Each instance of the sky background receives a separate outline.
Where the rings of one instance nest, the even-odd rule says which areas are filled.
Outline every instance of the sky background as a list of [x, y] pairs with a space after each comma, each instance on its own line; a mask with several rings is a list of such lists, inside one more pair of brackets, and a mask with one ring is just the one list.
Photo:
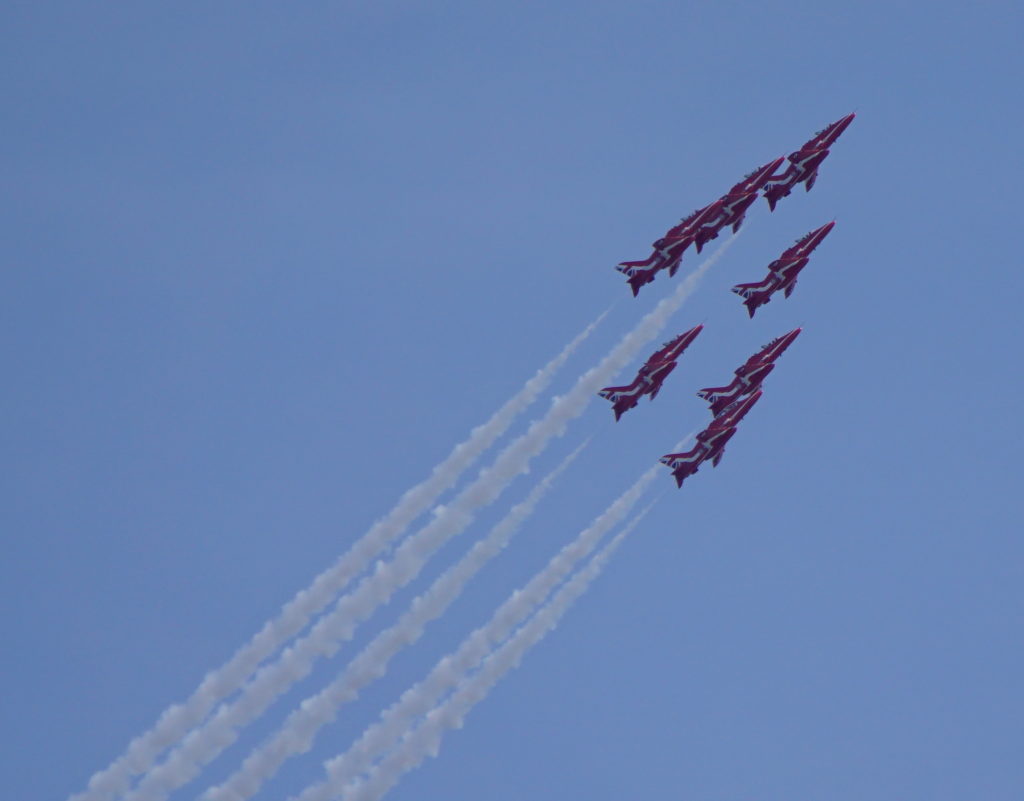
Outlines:
[[[721, 383], [762, 343], [801, 324], [805, 331], [780, 361], [721, 463], [675, 489], [667, 469], [654, 492], [669, 491], [561, 624], [446, 741], [440, 757], [409, 776], [390, 796], [507, 799], [1020, 799], [1023, 788], [1024, 550], [1019, 502], [1022, 451], [1020, 211], [1024, 11], [1019, 3], [382, 2], [103, 4], [9, 2], [0, 10], [4, 287], [0, 293], [2, 442], [0, 600], [0, 769], [6, 798], [60, 799], [77, 790], [249, 637], [603, 309], [613, 311], [553, 385], [562, 393], [674, 286], [663, 274], [634, 301], [614, 264], [647, 256], [651, 240], [755, 167], [795, 149], [825, 124], [857, 111], [810, 192], [751, 208], [744, 231], [657, 341], [703, 322], [707, 325], [653, 404], [645, 401], [617, 424], [600, 398], [471, 531], [442, 550], [430, 578], [584, 437], [594, 440], [507, 552], [487, 568], [443, 619], [258, 798], [285, 798], [321, 776], [320, 760], [336, 753], [675, 442], [710, 419], [695, 389]], [[795, 237], [836, 218], [790, 300], [777, 298], [750, 321], [730, 285], [755, 280]], [[189, 800], [238, 761], [427, 582], [422, 577], [195, 782], [173, 797]]]

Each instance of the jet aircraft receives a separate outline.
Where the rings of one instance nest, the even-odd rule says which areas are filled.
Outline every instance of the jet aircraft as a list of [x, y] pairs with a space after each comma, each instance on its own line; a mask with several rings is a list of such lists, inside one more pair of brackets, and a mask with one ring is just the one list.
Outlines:
[[670, 277], [675, 275], [685, 251], [694, 241], [695, 228], [703, 222], [711, 211], [714, 204], [710, 204], [691, 213], [652, 244], [654, 251], [646, 260], [623, 262], [616, 266], [617, 270], [626, 275], [634, 296], [638, 294], [640, 288], [653, 280], [659, 270], [668, 269]]
[[788, 156], [789, 163], [782, 173], [769, 179], [764, 186], [764, 195], [772, 211], [780, 199], [790, 194], [793, 188], [801, 182], [809, 192], [815, 183], [820, 165], [830, 152], [830, 148], [854, 119], [856, 113], [851, 113], [819, 131], [799, 149]]
[[735, 234], [742, 225], [747, 209], [755, 202], [759, 192], [786, 158], [780, 157], [760, 167], [749, 173], [723, 196], [714, 202], [695, 232], [694, 243], [699, 254], [708, 241], [715, 239], [723, 228], [731, 225]]
[[832, 221], [799, 239], [778, 258], [770, 264], [768, 276], [760, 282], [737, 284], [731, 290], [742, 297], [751, 317], [753, 317], [756, 309], [768, 302], [775, 292], [782, 290], [787, 299], [795, 288], [798, 276], [809, 260], [809, 256], [836, 224]]
[[653, 400], [659, 392], [665, 379], [675, 369], [677, 360], [703, 329], [703, 323], [663, 344], [661, 348], [650, 356], [629, 385], [602, 388], [597, 394], [612, 402], [616, 422], [624, 412], [636, 406], [642, 396], [646, 394]]
[[725, 446], [735, 433], [738, 424], [763, 393], [759, 390], [746, 398], [733, 402], [717, 415], [708, 427], [697, 435], [695, 445], [690, 451], [663, 455], [659, 462], [671, 468], [678, 487], [681, 487], [684, 480], [698, 471], [700, 464], [710, 460], [715, 468], [723, 458]]
[[782, 354], [801, 332], [801, 327], [774, 339], [753, 355], [742, 365], [734, 371], [734, 377], [728, 386], [720, 387], [710, 387], [699, 390], [696, 394], [703, 399], [710, 402], [710, 409], [713, 415], [717, 416], [731, 403], [760, 389], [762, 382], [773, 369], [775, 360]]

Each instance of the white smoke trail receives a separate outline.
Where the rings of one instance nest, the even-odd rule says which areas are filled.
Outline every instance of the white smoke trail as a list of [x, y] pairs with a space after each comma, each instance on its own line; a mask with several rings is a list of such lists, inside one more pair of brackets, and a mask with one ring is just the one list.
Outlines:
[[655, 464], [571, 542], [560, 550], [522, 589], [514, 591], [487, 623], [470, 634], [455, 651], [439, 661], [426, 678], [403, 693], [400, 699], [382, 714], [345, 753], [325, 763], [328, 780], [310, 786], [297, 797], [297, 801], [330, 801], [349, 783], [371, 767], [374, 761], [386, 753], [449, 691], [478, 664], [547, 598], [551, 591], [563, 581], [582, 560], [589, 556], [607, 533], [624, 518], [663, 468]]
[[568, 422], [581, 415], [600, 387], [637, 355], [640, 349], [658, 335], [668, 320], [696, 288], [702, 275], [717, 261], [735, 237], [731, 238], [682, 282], [673, 294], [664, 299], [627, 334], [599, 364], [582, 375], [567, 394], [557, 399], [544, 417], [534, 421], [525, 433], [509, 445], [423, 529], [406, 539], [396, 550], [389, 563], [379, 562], [372, 574], [363, 578], [355, 589], [339, 599], [333, 610], [322, 618], [275, 661], [259, 669], [236, 701], [222, 706], [203, 725], [189, 733], [161, 764], [149, 771], [127, 797], [127, 801], [164, 801], [170, 792], [196, 777], [201, 769], [237, 739], [239, 730], [259, 717], [275, 699], [308, 674], [317, 658], [334, 655], [342, 641], [352, 638], [357, 625], [417, 575], [433, 553], [472, 522], [476, 511], [496, 500], [518, 475], [528, 470], [531, 460], [543, 451], [550, 441], [564, 433]]
[[254, 795], [290, 756], [308, 751], [319, 729], [333, 721], [342, 705], [357, 698], [361, 689], [385, 673], [390, 660], [402, 647], [413, 644], [421, 635], [427, 623], [438, 618], [461, 593], [468, 581], [493, 558], [502, 551], [561, 474], [587, 445], [586, 441], [565, 458], [562, 463], [537, 484], [524, 500], [514, 506], [486, 537], [478, 541], [462, 559], [438, 578], [429, 589], [415, 599], [396, 624], [380, 633], [348, 666], [336, 679], [323, 690], [302, 702], [289, 716], [276, 734], [253, 751], [238, 770], [221, 785], [208, 789], [201, 797], [207, 801], [241, 801]]
[[435, 467], [428, 478], [403, 494], [396, 506], [373, 526], [330, 568], [319, 575], [308, 588], [300, 592], [223, 666], [207, 674], [200, 685], [187, 700], [165, 709], [152, 729], [132, 740], [126, 752], [105, 769], [94, 774], [84, 792], [71, 796], [70, 801], [107, 801], [129, 789], [132, 777], [147, 772], [162, 751], [177, 742], [204, 719], [218, 702], [243, 686], [260, 663], [300, 631], [384, 548], [402, 534], [411, 522], [433, 505], [442, 493], [452, 487], [464, 471], [505, 432], [514, 420], [546, 389], [557, 372], [607, 315], [606, 310], [570, 342], [559, 354], [540, 370], [485, 423], [473, 429], [467, 439], [455, 447], [446, 459]]
[[527, 651], [553, 629], [571, 605], [601, 572], [614, 551], [650, 510], [649, 505], [581, 568], [503, 644], [484, 657], [479, 671], [462, 677], [449, 697], [427, 713], [423, 722], [403, 733], [396, 748], [371, 770], [367, 776], [344, 784], [334, 778], [310, 788], [298, 797], [304, 801], [308, 798], [342, 798], [346, 801], [376, 801], [398, 782], [402, 775], [418, 766], [428, 756], [437, 756], [445, 730], [462, 726], [465, 715], [488, 694], [491, 688], [508, 672], [517, 666]]

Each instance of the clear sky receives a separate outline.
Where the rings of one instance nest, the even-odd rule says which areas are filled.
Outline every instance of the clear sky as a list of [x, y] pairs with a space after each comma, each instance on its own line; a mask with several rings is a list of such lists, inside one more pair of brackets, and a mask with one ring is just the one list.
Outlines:
[[[805, 331], [779, 363], [720, 466], [668, 491], [565, 620], [391, 797], [519, 799], [1020, 799], [1023, 785], [1024, 551], [1017, 495], [1022, 474], [1020, 209], [1024, 16], [1020, 2], [381, 2], [106, 4], [9, 2], [0, 10], [4, 285], [0, 298], [3, 460], [0, 579], [2, 782], [7, 799], [64, 799], [191, 690], [604, 308], [613, 312], [555, 381], [560, 393], [674, 286], [664, 275], [634, 300], [612, 265], [646, 256], [652, 240], [756, 166], [793, 150], [824, 124], [857, 111], [809, 194], [799, 189], [772, 214], [759, 201], [741, 235], [658, 341], [703, 321], [706, 327], [658, 396], [614, 423], [606, 402], [596, 401], [479, 522], [490, 523], [585, 436], [594, 440], [523, 532], [427, 636], [259, 797], [284, 799], [321, 775], [320, 760], [336, 753], [676, 441], [709, 418], [694, 390], [723, 382], [756, 347], [799, 324]], [[778, 298], [749, 320], [730, 285], [755, 279], [794, 238], [836, 218], [790, 300]], [[318, 669], [177, 800], [226, 775], [296, 702], [338, 672], [350, 647]], [[368, 625], [356, 645], [399, 613], [423, 578]], [[480, 524], [441, 552], [446, 565], [486, 529]]]

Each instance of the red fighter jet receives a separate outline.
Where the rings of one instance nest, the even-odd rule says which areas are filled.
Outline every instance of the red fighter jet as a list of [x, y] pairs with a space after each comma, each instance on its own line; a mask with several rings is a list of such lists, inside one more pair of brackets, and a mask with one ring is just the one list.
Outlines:
[[668, 268], [670, 277], [675, 275], [685, 250], [693, 243], [696, 227], [701, 224], [712, 210], [712, 204], [696, 210], [667, 232], [664, 236], [653, 243], [654, 250], [651, 256], [644, 260], [619, 263], [616, 269], [627, 276], [629, 284], [635, 298], [641, 287], [653, 281], [658, 271]]
[[808, 192], [812, 188], [816, 180], [819, 166], [828, 155], [831, 146], [855, 118], [855, 113], [851, 113], [818, 132], [799, 149], [788, 156], [789, 164], [784, 172], [777, 176], [772, 176], [765, 185], [764, 194], [772, 211], [782, 197], [788, 196], [795, 186], [803, 182]]
[[774, 368], [775, 360], [782, 354], [801, 332], [802, 328], [798, 328], [773, 340], [752, 356], [741, 366], [734, 371], [734, 377], [728, 386], [720, 387], [710, 387], [699, 390], [696, 394], [703, 399], [710, 402], [710, 408], [713, 415], [718, 416], [730, 403], [759, 390], [763, 381]]
[[659, 461], [671, 468], [678, 487], [681, 487], [684, 480], [698, 471], [700, 465], [706, 461], [711, 461], [712, 467], [716, 467], [724, 454], [725, 446], [735, 433], [738, 424], [754, 404], [760, 399], [762, 393], [760, 390], [744, 399], [735, 401], [714, 418], [711, 424], [697, 435], [695, 447], [687, 452], [662, 455]]
[[704, 325], [699, 325], [665, 343], [659, 350], [652, 354], [638, 372], [637, 376], [630, 385], [603, 388], [597, 394], [612, 402], [616, 422], [624, 412], [636, 406], [642, 396], [646, 394], [653, 400], [657, 395], [665, 379], [675, 369], [677, 360], [702, 330]]
[[732, 291], [744, 298], [744, 304], [748, 310], [750, 317], [754, 316], [756, 309], [768, 302], [775, 292], [783, 289], [786, 299], [790, 296], [795, 288], [798, 275], [808, 262], [810, 254], [832, 229], [836, 221], [832, 221], [800, 238], [776, 260], [769, 265], [769, 275], [760, 282], [740, 284], [732, 287]]
[[742, 224], [747, 210], [755, 201], [759, 192], [783, 162], [785, 157], [779, 158], [760, 167], [748, 174], [725, 194], [711, 205], [711, 211], [705, 215], [705, 221], [699, 225], [693, 241], [699, 254], [707, 242], [716, 238], [721, 230], [731, 225], [734, 233], [738, 231]]

